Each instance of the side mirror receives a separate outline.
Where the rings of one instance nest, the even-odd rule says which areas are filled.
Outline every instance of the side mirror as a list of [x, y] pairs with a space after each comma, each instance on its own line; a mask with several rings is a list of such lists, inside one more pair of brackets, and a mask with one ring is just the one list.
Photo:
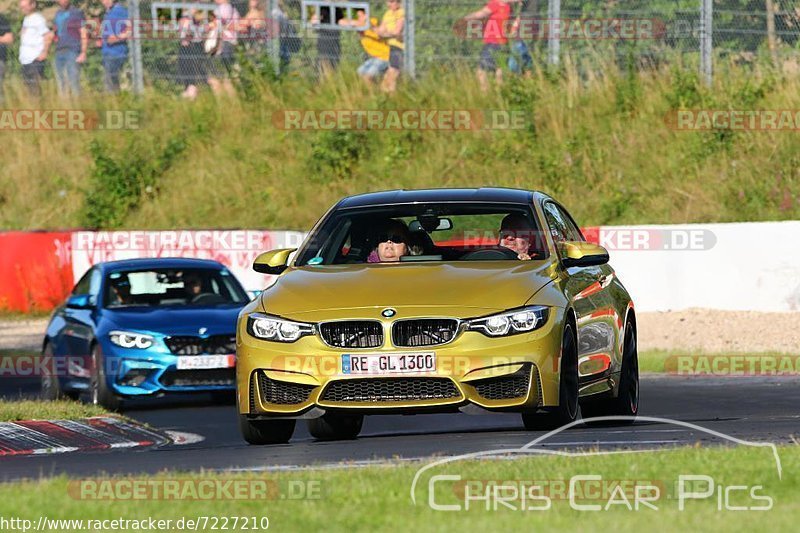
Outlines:
[[265, 274], [278, 275], [282, 273], [287, 267], [289, 256], [297, 249], [290, 248], [288, 249], [278, 249], [262, 253], [256, 258], [253, 264], [253, 269], [257, 272]]
[[575, 241], [567, 241], [562, 244], [562, 263], [566, 268], [573, 267], [583, 267], [601, 265], [608, 263], [609, 257], [608, 251], [604, 247], [587, 242]]
[[73, 295], [68, 298], [66, 304], [66, 308], [79, 309], [89, 309], [94, 307], [91, 295], [87, 294], [83, 294], [79, 295]]

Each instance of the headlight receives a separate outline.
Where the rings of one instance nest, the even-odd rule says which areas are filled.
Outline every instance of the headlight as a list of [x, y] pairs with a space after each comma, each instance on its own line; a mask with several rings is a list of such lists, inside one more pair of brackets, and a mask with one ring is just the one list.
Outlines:
[[129, 348], [146, 349], [150, 347], [154, 344], [154, 338], [150, 335], [121, 331], [111, 331], [109, 335], [111, 342], [114, 344], [124, 348]]
[[294, 342], [304, 336], [314, 334], [314, 327], [310, 324], [296, 322], [258, 313], [254, 313], [248, 316], [247, 330], [250, 335], [260, 339], [281, 342]]
[[543, 306], [531, 306], [505, 312], [490, 316], [467, 321], [467, 329], [472, 330], [479, 331], [485, 335], [492, 337], [497, 337], [529, 332], [539, 328], [546, 322], [548, 315], [548, 308]]

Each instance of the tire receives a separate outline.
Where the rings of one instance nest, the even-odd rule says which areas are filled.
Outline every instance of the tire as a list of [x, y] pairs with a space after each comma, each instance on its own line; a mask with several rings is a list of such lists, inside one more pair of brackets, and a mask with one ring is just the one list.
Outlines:
[[[585, 418], [605, 416], [621, 416], [634, 417], [638, 414], [639, 402], [639, 377], [638, 356], [636, 332], [630, 320], [626, 325], [623, 352], [623, 358], [617, 397], [604, 398], [583, 404], [581, 408]], [[606, 424], [621, 425], [631, 425], [635, 420], [631, 418], [627, 420], [587, 423], [591, 425], [602, 425]]]
[[559, 380], [559, 406], [551, 408], [545, 413], [522, 413], [523, 424], [527, 430], [550, 430], [561, 427], [574, 421], [578, 418], [579, 407], [578, 368], [578, 360], [576, 336], [571, 323], [567, 323], [564, 328], [561, 353], [561, 362]]
[[93, 404], [104, 407], [110, 411], [118, 412], [122, 410], [123, 404], [122, 400], [112, 392], [108, 386], [105, 364], [105, 360], [99, 345], [95, 344], [92, 348], [92, 370], [90, 380], [90, 397]]
[[[80, 396], [80, 391], [65, 391], [62, 387], [57, 374], [52, 371], [55, 367], [54, 362], [51, 367], [45, 369], [41, 377], [41, 384], [40, 395], [43, 400], [52, 401], [66, 399], [77, 401]], [[54, 353], [51, 345], [47, 343], [44, 348], [42, 354], [45, 359], [50, 361], [54, 361]]]
[[360, 432], [363, 424], [363, 415], [342, 415], [326, 414], [319, 418], [308, 420], [308, 429], [312, 436], [319, 440], [325, 441], [338, 440], [351, 440], [356, 438]]
[[295, 429], [296, 420], [254, 420], [250, 419], [245, 415], [239, 414], [239, 426], [241, 434], [245, 441], [252, 445], [283, 444], [287, 443], [290, 439]]

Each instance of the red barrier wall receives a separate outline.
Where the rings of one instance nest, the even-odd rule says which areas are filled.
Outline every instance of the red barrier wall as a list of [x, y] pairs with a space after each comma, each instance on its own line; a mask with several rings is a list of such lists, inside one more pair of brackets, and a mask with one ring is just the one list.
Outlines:
[[0, 232], [0, 309], [22, 312], [50, 310], [61, 302], [73, 287], [73, 278], [70, 249], [71, 245], [71, 232]]

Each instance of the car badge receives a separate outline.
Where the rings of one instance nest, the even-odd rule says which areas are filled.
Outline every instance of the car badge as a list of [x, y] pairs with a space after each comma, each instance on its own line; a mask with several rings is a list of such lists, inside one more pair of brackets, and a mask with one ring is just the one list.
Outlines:
[[381, 313], [382, 316], [386, 318], [390, 318], [396, 315], [396, 310], [391, 308], [386, 308], [388, 309], [384, 309]]
[[199, 328], [198, 332], [200, 335], [204, 335], [208, 330], [206, 327], [202, 327], [200, 328]]

